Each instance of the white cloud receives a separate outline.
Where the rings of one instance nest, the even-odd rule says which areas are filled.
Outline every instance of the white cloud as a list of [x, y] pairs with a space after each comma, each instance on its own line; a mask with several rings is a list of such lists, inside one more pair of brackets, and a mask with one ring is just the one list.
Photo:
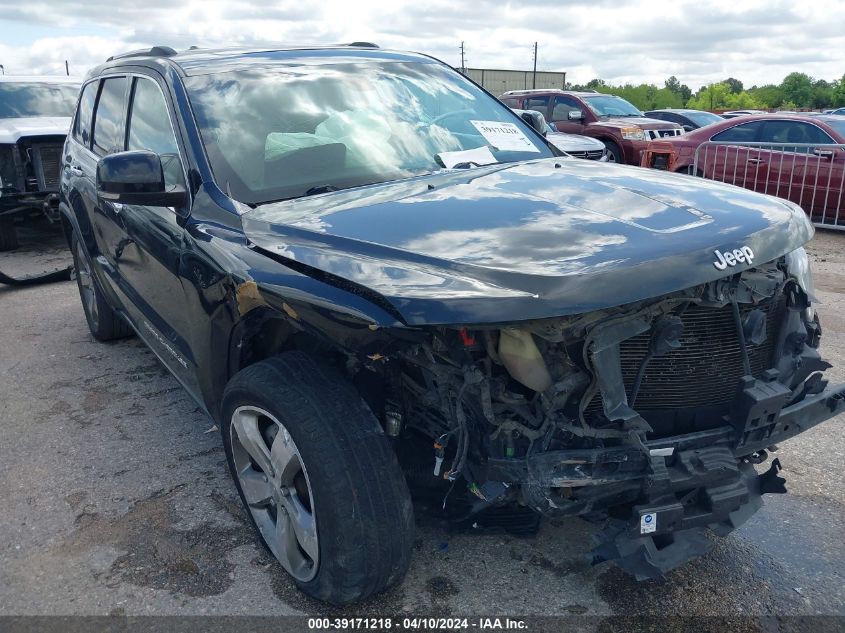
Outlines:
[[207, 47], [295, 42], [324, 43], [371, 39], [382, 46], [426, 52], [457, 66], [460, 61], [458, 46], [464, 40], [470, 67], [530, 68], [533, 41], [539, 42], [539, 69], [567, 71], [570, 81], [583, 82], [597, 76], [614, 83], [650, 81], [659, 84], [672, 74], [695, 90], [703, 84], [733, 76], [749, 85], [779, 82], [788, 72], [799, 70], [824, 79], [840, 78], [845, 70], [839, 52], [845, 49], [845, 3], [829, 0], [799, 3], [781, 1], [679, 0], [670, 4], [646, 0], [575, 0], [565, 3], [553, 0], [523, 0], [519, 3], [484, 0], [461, 4], [445, 0], [377, 2], [373, 0], [324, 0], [316, 4], [283, 0], [270, 5], [254, 0], [190, 0], [175, 6], [168, 0], [90, 0], [84, 4], [62, 0], [32, 0], [22, 3], [0, 0], [0, 31], [6, 33], [22, 27], [33, 36], [16, 45], [0, 43], [0, 60], [12, 74], [63, 72], [66, 58], [77, 75], [117, 52], [157, 44], [182, 48], [192, 45]]

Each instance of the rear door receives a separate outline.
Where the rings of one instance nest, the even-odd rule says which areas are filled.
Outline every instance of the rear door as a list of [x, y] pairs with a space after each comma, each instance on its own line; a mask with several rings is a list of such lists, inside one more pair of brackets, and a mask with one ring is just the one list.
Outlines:
[[793, 201], [820, 222], [827, 204], [839, 195], [841, 160], [837, 160], [839, 152], [823, 146], [834, 144], [834, 140], [821, 128], [803, 121], [788, 119], [777, 119], [764, 122], [761, 141], [776, 144], [779, 151], [772, 151], [769, 185], [767, 193]]
[[91, 203], [93, 210], [91, 217], [98, 254], [98, 262], [110, 283], [124, 304], [127, 298], [124, 291], [125, 286], [120, 278], [120, 272], [116, 264], [115, 255], [123, 235], [119, 214], [120, 205], [96, 197], [96, 165], [100, 158], [123, 150], [125, 132], [125, 116], [128, 88], [128, 78], [124, 75], [114, 75], [102, 79], [93, 119], [90, 161], [84, 168], [85, 178], [91, 181], [90, 189], [93, 193], [94, 198]]
[[763, 191], [767, 185], [769, 164], [769, 151], [745, 146], [740, 143], [758, 143], [763, 124], [760, 119], [733, 126], [714, 135], [711, 139], [712, 143], [706, 143], [698, 148], [696, 168], [703, 173], [704, 177], [758, 191]]
[[97, 79], [83, 85], [75, 118], [67, 139], [61, 177], [61, 186], [65, 199], [78, 223], [80, 232], [79, 238], [85, 243], [88, 253], [94, 258], [99, 252], [95, 241], [92, 220], [95, 210], [97, 197], [94, 185], [94, 178], [97, 160], [91, 150], [93, 115], [101, 82]]

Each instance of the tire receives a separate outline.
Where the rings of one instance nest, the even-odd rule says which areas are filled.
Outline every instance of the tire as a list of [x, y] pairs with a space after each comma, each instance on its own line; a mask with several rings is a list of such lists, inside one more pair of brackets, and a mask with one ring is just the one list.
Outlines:
[[81, 243], [73, 236], [71, 243], [76, 280], [79, 291], [83, 309], [90, 332], [98, 340], [103, 342], [132, 336], [134, 332], [127, 322], [110, 306], [99, 287], [96, 279], [92, 272], [90, 261]]
[[223, 394], [221, 427], [228, 464], [240, 496], [263, 545], [276, 557], [303, 593], [338, 606], [366, 599], [400, 580], [409, 566], [414, 535], [414, 521], [410, 495], [395, 455], [376, 418], [345, 376], [302, 352], [292, 351], [261, 361], [240, 371], [231, 379]]
[[19, 244], [15, 227], [13, 223], [9, 221], [4, 221], [0, 220], [0, 252], [10, 251], [18, 248]]
[[605, 140], [603, 142], [609, 153], [608, 160], [607, 162], [617, 163], [620, 164], [624, 164], [624, 157], [622, 153], [621, 149], [614, 141]]

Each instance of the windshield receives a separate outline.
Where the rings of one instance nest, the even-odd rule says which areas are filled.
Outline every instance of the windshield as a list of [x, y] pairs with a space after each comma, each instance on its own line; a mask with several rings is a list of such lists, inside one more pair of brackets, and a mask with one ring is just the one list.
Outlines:
[[725, 119], [717, 114], [701, 111], [687, 111], [682, 114], [691, 120], [700, 127], [704, 127], [713, 123], [724, 121]]
[[608, 95], [598, 95], [594, 96], [583, 97], [583, 99], [592, 112], [597, 116], [614, 117], [639, 117], [643, 116], [642, 112], [629, 102], [619, 97]]
[[829, 117], [824, 119], [825, 123], [826, 123], [837, 132], [842, 136], [845, 137], [845, 117], [841, 121], [837, 120], [833, 117]]
[[232, 197], [247, 204], [257, 204], [431, 173], [449, 167], [464, 167], [553, 156], [551, 151], [519, 117], [454, 71], [437, 63], [358, 60], [354, 62], [319, 63], [291, 66], [265, 66], [189, 78], [185, 81], [217, 183]]
[[0, 118], [41, 117], [72, 117], [79, 89], [79, 85], [69, 84], [36, 83], [32, 82], [23, 83], [4, 82], [0, 84]]

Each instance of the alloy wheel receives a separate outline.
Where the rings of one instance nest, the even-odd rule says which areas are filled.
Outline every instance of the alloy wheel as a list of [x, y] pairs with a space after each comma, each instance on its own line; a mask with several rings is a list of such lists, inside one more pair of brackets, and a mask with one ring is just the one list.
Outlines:
[[76, 271], [81, 297], [94, 329], [96, 329], [99, 317], [98, 313], [96, 292], [90, 266], [80, 243], [76, 243]]
[[241, 406], [233, 412], [230, 427], [230, 438], [236, 475], [250, 512], [268, 547], [286, 570], [299, 581], [306, 582], [314, 578], [317, 572], [319, 559], [319, 543], [310, 482], [301, 455], [285, 426], [267, 411], [251, 406]]

